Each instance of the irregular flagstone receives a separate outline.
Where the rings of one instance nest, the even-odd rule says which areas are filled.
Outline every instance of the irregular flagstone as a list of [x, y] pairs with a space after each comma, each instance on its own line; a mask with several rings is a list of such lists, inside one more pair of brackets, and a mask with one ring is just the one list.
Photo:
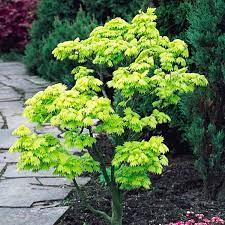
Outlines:
[[18, 209], [4, 208], [0, 208], [0, 224], [3, 225], [54, 225], [65, 212], [67, 211], [68, 207], [53, 207], [55, 208], [36, 209], [38, 208], [26, 209]]
[[50, 83], [44, 79], [37, 76], [27, 76], [26, 79], [27, 80], [37, 85], [41, 85], [48, 86], [50, 85]]
[[4, 121], [2, 115], [0, 113], [0, 129], [2, 129], [4, 125]]
[[78, 177], [76, 178], [75, 178], [78, 184], [82, 186], [86, 185], [91, 179], [90, 177]]
[[8, 116], [15, 115], [22, 115], [24, 108], [24, 103], [21, 101], [17, 101], [13, 102], [0, 102], [0, 111], [3, 115], [4, 116], [7, 118]]
[[24, 64], [16, 62], [3, 62], [5, 63], [1, 63], [0, 72], [1, 76], [6, 75], [22, 75], [26, 74], [26, 70]]
[[[66, 207], [57, 207], [60, 203], [71, 191], [73, 184], [64, 178], [53, 175], [53, 170], [49, 171], [40, 171], [36, 173], [28, 171], [18, 171], [16, 167], [19, 157], [19, 153], [10, 153], [6, 150], [18, 139], [12, 135], [12, 131], [20, 125], [24, 124], [34, 130], [34, 124], [29, 123], [22, 116], [24, 108], [24, 101], [33, 96], [38, 92], [43, 90], [49, 85], [54, 84], [36, 76], [28, 76], [24, 64], [15, 62], [9, 63], [0, 63], [0, 176], [0, 225], [54, 225], [57, 220], [62, 216], [67, 209]], [[36, 129], [37, 133], [43, 134], [51, 132], [58, 135], [62, 132], [58, 129], [48, 125], [44, 127]], [[76, 179], [79, 185], [84, 185], [91, 179], [88, 177], [80, 177]], [[76, 154], [77, 150], [73, 148], [72, 152]]]
[[54, 127], [50, 125], [45, 125], [47, 126], [44, 126], [40, 128], [36, 128], [35, 130], [38, 134], [42, 134], [49, 133], [54, 134], [56, 136], [62, 133], [57, 127]]
[[26, 118], [19, 115], [14, 115], [6, 117], [6, 120], [8, 128], [9, 129], [13, 130], [19, 127], [20, 125], [24, 125], [32, 129], [34, 128], [35, 124], [30, 123]]
[[0, 90], [0, 102], [5, 101], [3, 102], [10, 101], [16, 101], [21, 99], [21, 94], [20, 94], [13, 89], [9, 87], [5, 87], [7, 86], [3, 87]]
[[12, 135], [12, 130], [6, 129], [0, 129], [0, 149], [9, 149], [12, 145], [17, 139], [16, 137]]
[[[37, 91], [28, 91], [30, 92], [25, 92], [24, 95], [24, 99], [25, 101], [34, 96], [37, 92]], [[38, 92], [39, 92], [40, 91], [38, 91]]]
[[[27, 96], [31, 95], [30, 96], [29, 98], [33, 97], [35, 94], [39, 92], [44, 90], [46, 87], [44, 86], [38, 86], [35, 88], [25, 90], [24, 95], [25, 96], [29, 97]], [[26, 98], [24, 97], [25, 102], [26, 100]]]
[[55, 177], [55, 175], [53, 175], [53, 170], [45, 171], [34, 172], [28, 171], [19, 171], [16, 166], [15, 164], [12, 164], [8, 165], [6, 170], [4, 174], [2, 176], [5, 178], [20, 178], [31, 177], [29, 178], [36, 177]]
[[0, 163], [0, 174], [1, 174], [6, 165], [6, 163]]
[[0, 83], [0, 89], [4, 88], [6, 86]]
[[37, 178], [39, 182], [43, 185], [48, 186], [59, 186], [72, 185], [72, 182], [65, 178]]
[[[63, 186], [65, 185], [74, 186], [72, 181], [67, 180], [69, 179], [63, 178], [37, 178], [39, 182], [43, 185], [56, 186]], [[92, 178], [88, 177], [78, 177], [76, 178], [75, 178], [78, 184], [78, 185], [83, 186], [87, 184], [90, 180]]]
[[0, 80], [1, 85], [4, 85], [5, 86], [6, 81], [8, 84], [10, 80], [7, 76], [3, 76], [1, 73]]
[[20, 154], [16, 152], [17, 153], [11, 153], [7, 151], [0, 151], [0, 163], [17, 163], [19, 158], [19, 156]]
[[37, 92], [42, 89], [43, 89], [42, 86], [38, 85], [35, 84], [29, 81], [22, 79], [16, 79], [18, 80], [11, 79], [13, 80], [4, 81], [0, 81], [4, 84], [8, 86], [13, 87], [16, 89], [21, 90], [25, 92], [31, 90], [37, 90]]
[[62, 200], [68, 195], [71, 190], [71, 188], [52, 187], [48, 186], [42, 186], [38, 185], [38, 181], [34, 178], [20, 178], [18, 179], [4, 179], [0, 181], [0, 208], [7, 207], [17, 208], [20, 207], [31, 207], [33, 203], [37, 202], [50, 201]]

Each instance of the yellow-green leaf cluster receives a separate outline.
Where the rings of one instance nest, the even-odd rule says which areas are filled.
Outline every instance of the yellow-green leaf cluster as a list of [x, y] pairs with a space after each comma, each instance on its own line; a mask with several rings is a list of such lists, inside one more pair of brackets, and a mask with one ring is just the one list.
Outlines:
[[113, 160], [113, 165], [119, 168], [116, 172], [116, 179], [123, 189], [140, 188], [140, 187], [149, 188], [151, 183], [148, 176], [148, 172], [159, 174], [161, 174], [164, 166], [168, 165], [168, 161], [164, 154], [169, 150], [164, 143], [163, 145], [163, 137], [159, 136], [152, 136], [149, 141], [144, 141], [138, 142], [140, 141], [125, 142], [124, 145], [116, 147], [116, 152], [115, 156]]
[[[40, 134], [32, 133], [27, 127], [20, 127], [14, 134], [20, 136], [19, 140], [12, 146], [11, 151], [17, 151], [21, 153], [19, 168], [36, 171], [53, 168], [56, 174], [72, 178], [79, 175], [83, 172], [90, 172], [97, 171], [105, 165], [101, 160], [107, 159], [101, 148], [97, 149], [96, 136], [103, 133], [112, 139], [116, 147], [112, 161], [108, 162], [107, 166], [115, 167], [115, 180], [122, 189], [129, 189], [142, 187], [149, 188], [151, 183], [148, 176], [148, 172], [158, 174], [162, 173], [163, 167], [169, 163], [164, 154], [169, 150], [163, 142], [163, 137], [154, 136], [147, 140], [142, 140], [143, 135], [140, 135], [144, 129], [156, 129], [157, 125], [170, 122], [170, 118], [164, 111], [163, 107], [178, 103], [181, 94], [193, 91], [196, 86], [204, 86], [208, 83], [204, 76], [196, 73], [188, 73], [186, 66], [186, 59], [188, 55], [187, 45], [182, 41], [177, 39], [172, 41], [167, 37], [161, 36], [156, 26], [154, 10], [150, 8], [145, 12], [141, 12], [129, 23], [120, 18], [113, 19], [93, 30], [88, 38], [84, 40], [77, 39], [58, 44], [57, 48], [53, 51], [54, 56], [60, 60], [68, 58], [75, 61], [79, 66], [72, 70], [76, 82], [74, 87], [70, 89], [61, 84], [56, 84], [37, 94], [26, 102], [24, 114], [29, 120], [43, 125], [47, 123], [58, 127], [64, 132], [61, 139], [49, 134]], [[145, 103], [151, 109], [148, 113], [135, 109], [133, 102], [138, 103], [143, 96], [149, 96]], [[121, 94], [121, 99], [117, 101], [108, 96], [108, 92]], [[74, 148], [80, 149], [79, 155], [74, 155], [69, 151]], [[117, 110], [118, 105], [121, 110]]]
[[87, 152], [81, 156], [71, 154], [63, 145], [59, 140], [51, 134], [40, 134], [40, 135], [33, 133], [26, 126], [20, 126], [13, 134], [21, 136], [13, 145], [10, 149], [10, 152], [20, 152], [20, 159], [18, 165], [19, 169], [36, 171], [43, 170], [48, 170], [51, 168], [53, 168], [55, 174], [59, 175], [72, 179], [77, 176], [85, 172], [91, 172], [99, 170], [99, 166], [98, 162], [94, 161], [92, 157]]

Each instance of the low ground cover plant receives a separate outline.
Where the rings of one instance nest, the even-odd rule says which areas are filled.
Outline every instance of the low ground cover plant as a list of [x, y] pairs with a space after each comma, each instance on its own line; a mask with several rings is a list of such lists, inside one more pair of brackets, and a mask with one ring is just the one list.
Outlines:
[[[113, 19], [101, 26], [95, 28], [87, 39], [81, 41], [79, 38], [59, 44], [53, 53], [57, 59], [62, 60], [69, 58], [79, 64], [72, 72], [75, 77], [76, 82], [73, 88], [68, 90], [64, 84], [56, 84], [37, 94], [26, 102], [24, 114], [28, 119], [41, 125], [49, 122], [53, 126], [58, 126], [64, 131], [62, 139], [50, 134], [36, 134], [23, 125], [13, 132], [21, 138], [9, 149], [13, 152], [17, 151], [21, 153], [18, 168], [33, 171], [54, 169], [54, 173], [72, 179], [80, 196], [85, 202], [88, 209], [105, 219], [111, 225], [122, 225], [123, 211], [122, 203], [123, 195], [123, 190], [129, 190], [141, 188], [147, 189], [151, 187], [151, 181], [149, 177], [149, 173], [161, 174], [168, 161], [165, 155], [168, 151], [162, 136], [153, 135], [149, 136], [147, 130], [154, 131], [159, 124], [168, 123], [171, 119], [164, 111], [170, 106], [178, 103], [180, 99], [180, 94], [192, 92], [196, 86], [204, 86], [208, 83], [204, 76], [196, 73], [188, 73], [185, 60], [188, 56], [187, 44], [180, 40], [171, 41], [166, 37], [161, 37], [156, 27], [156, 17], [154, 13], [155, 9], [149, 8], [146, 13], [141, 12], [129, 23], [120, 18]], [[75, 178], [85, 172], [96, 172], [100, 174], [101, 179], [107, 186], [112, 198], [111, 212], [106, 212], [93, 208], [78, 185]], [[114, 152], [103, 152], [98, 141], [104, 136], [114, 147]], [[146, 106], [136, 110], [135, 105], [144, 101]], [[79, 154], [72, 154], [73, 147], [80, 149]]]

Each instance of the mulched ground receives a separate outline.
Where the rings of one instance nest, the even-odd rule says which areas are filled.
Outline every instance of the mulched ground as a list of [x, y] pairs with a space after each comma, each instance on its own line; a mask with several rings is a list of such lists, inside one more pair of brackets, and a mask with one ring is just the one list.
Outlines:
[[[224, 220], [225, 216], [225, 202], [218, 202], [208, 201], [203, 194], [203, 185], [194, 167], [194, 160], [189, 156], [183, 156], [170, 159], [170, 165], [161, 176], [152, 176], [152, 180], [153, 186], [151, 190], [141, 190], [126, 192], [124, 195], [124, 225], [165, 225], [172, 221], [177, 221], [189, 210], [193, 211], [197, 213], [202, 213], [210, 217], [217, 215], [220, 215]], [[66, 200], [64, 203], [71, 206], [67, 213], [57, 225], [106, 225], [106, 223], [89, 212], [84, 206], [75, 192], [73, 192]], [[99, 184], [97, 176], [94, 175], [91, 181], [85, 188], [87, 194], [95, 207], [106, 210], [106, 211], [110, 209], [110, 197], [104, 187]]]

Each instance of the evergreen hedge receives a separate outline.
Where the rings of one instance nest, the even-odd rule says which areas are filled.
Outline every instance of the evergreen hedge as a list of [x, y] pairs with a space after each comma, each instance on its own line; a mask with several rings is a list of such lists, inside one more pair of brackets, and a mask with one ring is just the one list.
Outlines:
[[190, 13], [189, 17], [190, 25], [187, 33], [187, 37], [192, 47], [192, 52], [191, 67], [204, 74], [205, 74], [209, 82], [208, 88], [196, 91], [193, 95], [188, 96], [182, 105], [182, 110], [186, 118], [189, 122], [186, 128], [185, 136], [191, 145], [196, 158], [196, 165], [203, 179], [205, 188], [205, 190], [211, 199], [225, 199], [225, 169], [224, 165], [225, 161], [225, 106], [225, 97], [224, 93], [225, 87], [225, 57], [224, 53], [225, 35], [225, 0], [198, 0], [195, 6]]
[[[38, 62], [36, 72], [41, 76], [50, 80], [64, 83], [70, 86], [73, 84], [73, 78], [71, 75], [71, 70], [75, 67], [74, 63], [70, 60], [65, 60], [64, 62], [60, 62], [55, 60], [52, 54], [53, 49], [57, 46], [58, 43], [63, 41], [67, 39], [73, 39], [78, 36], [83, 39], [89, 35], [90, 30], [92, 30], [97, 24], [96, 20], [92, 19], [92, 17], [87, 14], [83, 11], [79, 10], [76, 17], [74, 21], [70, 22], [69, 20], [60, 20], [57, 16], [54, 21], [52, 30], [50, 34], [44, 38], [39, 41], [38, 58], [35, 59], [39, 61]], [[33, 45], [31, 44], [27, 49], [26, 53], [30, 56], [33, 54], [28, 54], [28, 51], [33, 51]]]

